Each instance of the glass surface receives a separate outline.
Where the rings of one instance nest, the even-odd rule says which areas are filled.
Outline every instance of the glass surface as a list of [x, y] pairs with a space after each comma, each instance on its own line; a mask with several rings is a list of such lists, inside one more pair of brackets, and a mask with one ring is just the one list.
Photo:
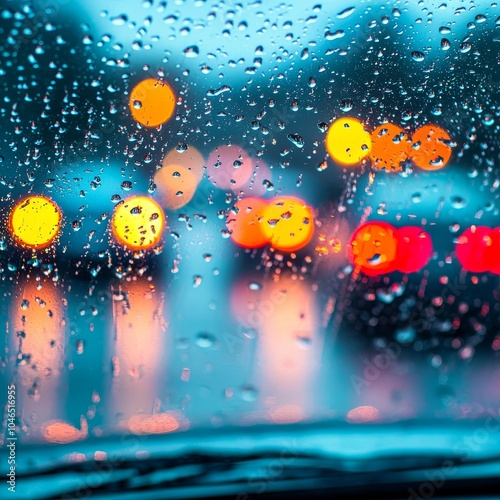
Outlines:
[[[107, 460], [113, 451], [122, 457], [125, 438], [136, 461], [196, 443], [205, 452], [218, 442], [227, 456], [237, 452], [223, 441], [230, 432], [258, 451], [266, 435], [279, 455], [282, 435], [299, 440], [300, 453], [339, 451], [357, 450], [359, 460], [380, 454], [381, 444], [394, 453], [449, 456], [465, 432], [485, 431], [488, 437], [468, 447], [479, 460], [498, 454], [499, 433], [486, 427], [500, 421], [500, 348], [499, 85], [500, 8], [493, 1], [353, 1], [317, 2], [261, 0], [229, 1], [1, 0], [0, 5], [0, 297], [3, 351], [0, 377], [4, 412], [2, 474], [7, 474], [9, 437], [17, 438], [18, 491], [30, 498], [55, 498], [73, 484], [44, 495], [30, 476], [55, 465]], [[324, 436], [308, 445], [309, 432]], [[409, 441], [396, 445], [402, 432]]]

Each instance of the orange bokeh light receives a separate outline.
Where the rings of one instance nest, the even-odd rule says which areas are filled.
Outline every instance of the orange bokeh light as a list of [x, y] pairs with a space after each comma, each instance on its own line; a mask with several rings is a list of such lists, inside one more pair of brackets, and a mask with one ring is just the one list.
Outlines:
[[235, 210], [231, 210], [228, 215], [226, 224], [231, 233], [231, 239], [237, 244], [245, 248], [257, 248], [265, 245], [269, 241], [263, 229], [264, 219], [264, 211], [268, 205], [266, 201], [256, 197], [248, 197], [240, 200], [235, 203]]
[[449, 146], [450, 136], [446, 131], [437, 126], [429, 124], [421, 127], [413, 134], [412, 141], [412, 146], [410, 150], [410, 157], [415, 164], [422, 169], [432, 171], [441, 169], [446, 165], [451, 157], [452, 151], [450, 144]]
[[370, 156], [373, 164], [373, 168], [377, 170], [397, 171], [401, 170], [401, 163], [408, 158], [410, 150], [410, 143], [407, 135], [402, 128], [390, 123], [386, 123], [381, 125], [374, 130], [371, 135], [372, 145]]
[[199, 151], [193, 146], [189, 146], [187, 150], [181, 153], [174, 148], [167, 153], [163, 159], [162, 163], [163, 167], [171, 165], [177, 165], [182, 166], [192, 172], [198, 182], [202, 179], [204, 172], [204, 168], [205, 162], [203, 157]]
[[195, 193], [198, 183], [198, 181], [194, 173], [185, 166], [173, 164], [168, 164], [157, 171], [154, 177], [154, 181], [157, 187], [155, 194], [163, 207], [171, 210], [175, 210], [182, 207], [191, 201]]
[[398, 241], [395, 228], [390, 224], [383, 222], [368, 222], [359, 227], [353, 235], [349, 247], [351, 260], [356, 268], [357, 268], [365, 274], [372, 276], [388, 273], [394, 271], [396, 266], [396, 261]]
[[172, 432], [179, 429], [179, 423], [175, 416], [168, 413], [158, 413], [160, 414], [148, 415], [138, 415], [131, 417], [128, 421], [127, 426], [130, 432], [137, 435], [162, 434]]
[[79, 429], [61, 420], [55, 420], [47, 422], [42, 426], [42, 435], [45, 440], [52, 443], [63, 444], [85, 439], [88, 437], [88, 425], [86, 419], [82, 416], [80, 421], [81, 429]]
[[173, 115], [176, 101], [175, 95], [171, 87], [165, 82], [152, 78], [148, 78], [138, 83], [130, 93], [129, 102], [130, 111], [134, 119], [145, 127], [155, 127], [164, 123]]

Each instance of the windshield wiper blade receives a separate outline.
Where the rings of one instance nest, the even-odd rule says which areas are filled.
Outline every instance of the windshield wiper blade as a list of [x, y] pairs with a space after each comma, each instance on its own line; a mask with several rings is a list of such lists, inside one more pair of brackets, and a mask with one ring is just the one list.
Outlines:
[[[409, 484], [418, 485], [434, 477], [439, 482], [448, 483], [448, 489], [460, 483], [462, 488], [479, 480], [483, 482], [496, 479], [500, 474], [500, 457], [464, 462], [452, 459], [448, 456], [434, 457], [405, 457], [399, 456], [371, 461], [333, 460], [312, 456], [296, 456], [285, 459], [278, 454], [247, 457], [225, 457], [198, 454], [180, 457], [176, 460], [159, 458], [128, 460], [112, 466], [110, 462], [100, 461], [69, 464], [26, 477], [19, 476], [19, 483], [25, 487], [30, 485], [38, 491], [45, 491], [46, 495], [38, 498], [78, 498], [83, 487], [92, 492], [93, 497], [113, 498], [117, 494], [126, 499], [125, 491], [132, 498], [149, 498], [154, 490], [169, 493], [164, 498], [209, 498], [224, 495], [238, 495], [243, 488], [249, 495], [283, 491], [324, 490], [356, 492], [358, 488], [368, 487], [385, 491], [405, 487]], [[88, 486], [88, 477], [93, 477], [99, 484]], [[446, 473], [443, 468], [444, 463], [450, 472]]]

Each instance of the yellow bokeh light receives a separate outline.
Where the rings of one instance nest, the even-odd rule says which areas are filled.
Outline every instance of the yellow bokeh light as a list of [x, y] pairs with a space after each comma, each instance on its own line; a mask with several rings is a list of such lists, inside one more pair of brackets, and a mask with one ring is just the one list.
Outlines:
[[164, 123], [171, 117], [174, 111], [176, 102], [175, 95], [171, 87], [167, 83], [151, 78], [142, 81], [135, 86], [130, 94], [129, 100], [129, 104], [132, 115], [135, 120], [144, 126], [149, 127], [155, 127]]
[[198, 182], [193, 172], [184, 166], [171, 164], [163, 167], [157, 171], [154, 177], [154, 181], [157, 187], [156, 194], [162, 206], [171, 210], [175, 210], [189, 203], [195, 194]]
[[176, 150], [175, 148], [169, 151], [163, 159], [162, 163], [163, 167], [170, 165], [179, 165], [184, 167], [194, 174], [198, 182], [202, 179], [204, 172], [204, 168], [205, 162], [203, 157], [199, 151], [193, 146], [189, 146], [187, 150], [181, 153]]
[[314, 222], [312, 210], [301, 200], [297, 198], [288, 196], [277, 198], [268, 204], [263, 213], [263, 220], [262, 229], [265, 235], [275, 249], [283, 251], [292, 252], [304, 247], [311, 240], [314, 230]]
[[161, 238], [165, 223], [165, 216], [161, 208], [156, 202], [149, 198], [144, 196], [134, 196], [117, 205], [114, 212], [111, 225], [113, 234], [119, 243], [133, 250], [149, 249], [157, 245]]
[[9, 219], [9, 228], [18, 243], [24, 246], [35, 249], [39, 249], [47, 247], [56, 237], [60, 229], [62, 216], [58, 206], [48, 198], [40, 196], [31, 196], [18, 203], [11, 212]]
[[369, 132], [366, 131], [364, 126], [360, 121], [353, 118], [341, 118], [332, 123], [328, 130], [325, 142], [327, 151], [333, 160], [340, 164], [348, 166], [357, 164], [370, 153], [371, 147], [371, 138]]

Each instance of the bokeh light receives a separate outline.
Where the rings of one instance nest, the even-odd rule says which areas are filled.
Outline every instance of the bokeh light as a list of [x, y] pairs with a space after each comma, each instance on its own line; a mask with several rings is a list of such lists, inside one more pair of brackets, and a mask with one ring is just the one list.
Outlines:
[[241, 147], [234, 145], [222, 146], [218, 147], [211, 152], [207, 160], [207, 171], [209, 180], [218, 188], [227, 190], [231, 189], [234, 190], [242, 187], [247, 183], [251, 176], [253, 171], [252, 160], [248, 155]]
[[487, 271], [489, 267], [488, 254], [492, 248], [492, 232], [491, 228], [484, 226], [472, 226], [463, 232], [457, 240], [456, 251], [456, 255], [458, 260], [464, 269], [471, 272], [475, 272], [479, 273]]
[[272, 172], [268, 165], [260, 158], [249, 158], [253, 168], [249, 180], [240, 188], [244, 193], [249, 195], [260, 196], [264, 195], [273, 189], [272, 180]]
[[287, 424], [299, 422], [305, 418], [305, 414], [304, 410], [301, 406], [292, 404], [284, 404], [270, 410], [269, 415], [271, 421], [276, 424]]
[[155, 197], [157, 198], [162, 206], [170, 210], [175, 210], [182, 207], [191, 201], [195, 193], [198, 183], [198, 181], [194, 173], [185, 166], [173, 164], [170, 164], [163, 167], [155, 173], [154, 180], [156, 187]]
[[231, 234], [231, 239], [237, 244], [245, 248], [257, 248], [263, 246], [269, 242], [268, 238], [263, 229], [264, 221], [264, 212], [267, 206], [266, 201], [256, 197], [247, 197], [240, 200], [235, 203], [235, 210], [231, 210], [228, 215], [226, 224]]
[[61, 213], [57, 205], [48, 198], [40, 196], [30, 196], [17, 204], [12, 211], [9, 218], [9, 228], [18, 243], [24, 246], [34, 249], [41, 249], [47, 247], [56, 237], [59, 232], [62, 218]]
[[175, 430], [179, 429], [179, 423], [175, 416], [169, 413], [161, 413], [153, 415], [137, 415], [130, 418], [127, 425], [128, 429], [132, 434], [141, 435], [163, 434], [175, 431]]
[[350, 166], [357, 164], [370, 153], [371, 147], [371, 139], [370, 134], [366, 131], [364, 126], [359, 120], [352, 118], [340, 118], [330, 125], [326, 138], [326, 148], [331, 158], [338, 163], [343, 165]]
[[430, 235], [419, 227], [413, 226], [406, 226], [397, 230], [396, 234], [398, 241], [397, 246], [396, 265], [398, 270], [404, 273], [412, 273], [421, 270], [429, 261], [432, 255], [432, 241]]
[[367, 275], [374, 276], [381, 274], [389, 273], [395, 270], [396, 266], [397, 242], [396, 229], [388, 223], [376, 221], [378, 222], [368, 222], [360, 226], [353, 234], [349, 247], [349, 256], [355, 267]]
[[149, 198], [144, 196], [134, 196], [117, 205], [114, 212], [111, 225], [112, 232], [118, 242], [126, 247], [133, 250], [148, 249], [157, 245], [161, 238], [165, 223], [165, 215], [161, 208], [156, 202]]
[[264, 211], [263, 231], [275, 249], [288, 252], [292, 252], [298, 250], [308, 244], [311, 239], [314, 232], [314, 219], [312, 209], [301, 200], [294, 197], [286, 196], [273, 199], [267, 206]]
[[372, 406], [359, 406], [349, 411], [347, 415], [347, 421], [351, 423], [357, 423], [372, 422], [378, 420], [379, 416], [379, 412], [377, 408]]
[[190, 145], [185, 151], [180, 152], [175, 148], [168, 152], [163, 159], [162, 163], [163, 167], [170, 165], [179, 165], [185, 167], [194, 175], [198, 182], [203, 178], [205, 161], [202, 155], [195, 147]]
[[489, 271], [496, 274], [500, 274], [500, 226], [495, 228], [491, 229], [490, 235], [491, 239], [491, 246], [488, 250], [486, 256], [487, 265]]
[[381, 125], [374, 130], [371, 135], [372, 145], [370, 155], [374, 169], [379, 170], [384, 169], [388, 171], [398, 171], [402, 170], [401, 163], [408, 159], [410, 147], [410, 142], [407, 135], [402, 128], [390, 123], [386, 123]]
[[441, 169], [447, 164], [451, 156], [452, 152], [451, 146], [449, 145], [450, 137], [446, 131], [437, 126], [429, 124], [421, 127], [412, 135], [412, 146], [410, 150], [410, 157], [415, 164], [422, 169], [432, 171]]
[[164, 123], [171, 117], [174, 112], [176, 99], [172, 88], [166, 83], [152, 78], [148, 78], [138, 83], [130, 93], [129, 104], [133, 118], [142, 125], [146, 127], [155, 127]]
[[47, 422], [42, 426], [42, 437], [48, 442], [62, 444], [74, 442], [80, 440], [86, 439], [88, 435], [88, 425], [86, 420], [83, 416], [80, 422], [81, 426], [81, 430], [61, 420], [55, 420]]

